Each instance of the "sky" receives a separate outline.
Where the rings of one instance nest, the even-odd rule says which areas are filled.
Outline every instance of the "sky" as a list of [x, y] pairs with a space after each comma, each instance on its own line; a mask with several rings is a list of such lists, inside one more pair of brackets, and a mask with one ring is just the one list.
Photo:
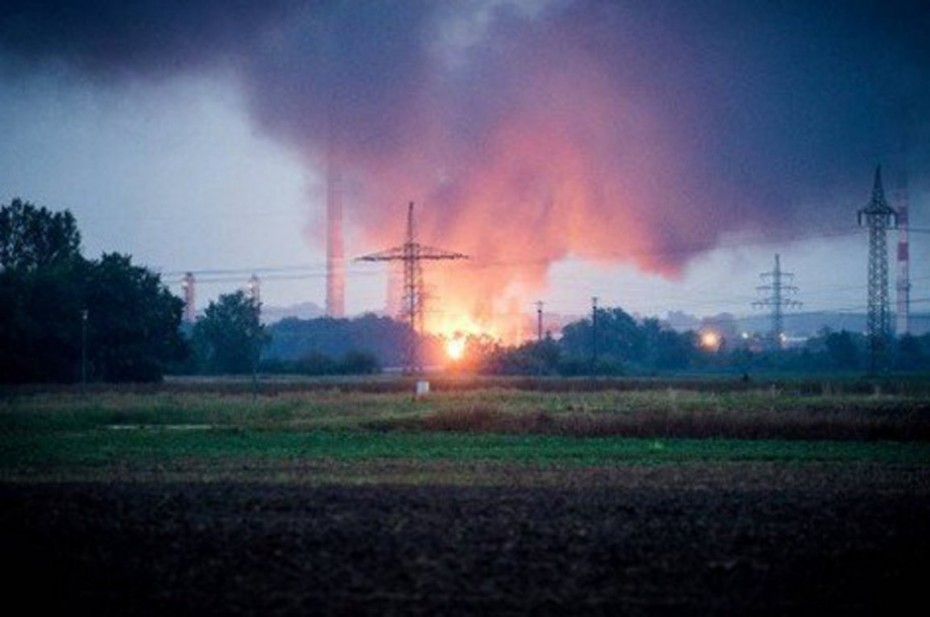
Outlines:
[[[668, 311], [749, 314], [777, 252], [807, 310], [865, 311], [867, 238], [856, 226], [856, 211], [870, 199], [875, 166], [883, 165], [886, 195], [897, 206], [899, 175], [906, 169], [910, 201], [913, 311], [930, 307], [930, 210], [930, 10], [917, 1], [705, 1], [608, 2], [591, 0], [343, 1], [145, 0], [116, 1], [12, 0], [0, 7], [0, 203], [19, 197], [54, 210], [69, 209], [78, 220], [87, 257], [116, 250], [157, 271], [179, 296], [181, 274], [192, 270], [198, 280], [198, 306], [243, 286], [254, 271], [261, 278], [264, 305], [324, 304], [326, 164], [335, 161], [342, 171], [348, 258], [400, 244], [407, 202], [415, 201], [421, 242], [470, 255], [470, 260], [425, 269], [433, 304], [428, 322], [441, 329], [500, 329], [508, 314], [533, 312], [539, 299], [550, 312], [584, 314], [596, 295], [600, 304], [660, 318]], [[347, 263], [346, 309], [352, 314], [384, 308], [387, 281], [383, 266]]]

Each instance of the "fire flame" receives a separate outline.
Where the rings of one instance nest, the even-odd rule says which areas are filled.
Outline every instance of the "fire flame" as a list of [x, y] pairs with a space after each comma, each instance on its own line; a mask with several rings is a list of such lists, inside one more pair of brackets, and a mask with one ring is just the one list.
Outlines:
[[702, 347], [709, 351], [717, 351], [721, 345], [722, 341], [721, 336], [718, 332], [711, 330], [706, 330], [700, 333], [700, 343]]
[[446, 343], [446, 352], [449, 358], [454, 361], [459, 361], [464, 357], [466, 348], [466, 338], [458, 337], [454, 338], [448, 339]]

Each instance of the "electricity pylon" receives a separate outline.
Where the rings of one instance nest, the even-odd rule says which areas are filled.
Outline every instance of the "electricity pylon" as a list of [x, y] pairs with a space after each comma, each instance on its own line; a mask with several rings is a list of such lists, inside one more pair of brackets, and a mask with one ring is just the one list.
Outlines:
[[419, 339], [422, 334], [425, 298], [422, 265], [423, 261], [455, 260], [468, 259], [466, 255], [420, 244], [417, 239], [414, 215], [414, 203], [409, 201], [407, 219], [406, 238], [404, 244], [383, 251], [359, 257], [357, 261], [379, 262], [384, 261], [402, 261], [404, 269], [404, 307], [405, 319], [409, 326], [409, 336], [405, 372], [412, 374], [418, 374], [422, 369], [419, 351]]
[[868, 205], [858, 211], [858, 224], [867, 228], [869, 241], [868, 280], [868, 309], [867, 332], [869, 346], [870, 370], [874, 373], [886, 368], [888, 345], [891, 330], [888, 285], [887, 229], [897, 227], [897, 212], [886, 202], [881, 177], [881, 166], [876, 168], [871, 200]]
[[758, 291], [770, 294], [763, 299], [753, 302], [753, 306], [759, 308], [771, 308], [772, 324], [770, 334], [770, 346], [777, 350], [783, 347], [784, 338], [783, 315], [784, 309], [801, 307], [801, 303], [785, 296], [797, 292], [797, 287], [785, 283], [793, 279], [793, 273], [781, 271], [780, 256], [776, 253], [774, 269], [769, 272], [760, 273], [760, 277], [764, 280], [770, 281], [768, 284], [756, 287]]

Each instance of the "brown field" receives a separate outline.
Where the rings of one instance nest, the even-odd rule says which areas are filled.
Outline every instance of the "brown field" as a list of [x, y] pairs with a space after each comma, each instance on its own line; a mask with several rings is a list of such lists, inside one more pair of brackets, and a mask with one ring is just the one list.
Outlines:
[[[923, 580], [930, 567], [930, 468], [923, 450], [930, 434], [926, 396], [867, 394], [847, 398], [815, 392], [783, 398], [767, 390], [730, 398], [652, 388], [644, 397], [616, 390], [592, 397], [521, 395], [502, 390], [441, 395], [416, 404], [374, 388], [266, 392], [260, 401], [229, 391], [204, 397], [169, 386], [169, 394], [132, 390], [90, 398], [21, 393], [3, 408], [3, 474], [0, 478], [0, 564], [6, 573], [7, 604], [39, 612], [105, 615], [364, 615], [662, 614], [711, 615], [888, 614], [923, 599]], [[482, 458], [479, 437], [497, 433], [527, 435], [559, 457], [576, 442], [546, 441], [550, 435], [590, 442], [594, 466], [556, 457], [549, 462]], [[695, 436], [709, 453], [678, 461], [645, 452], [617, 461], [598, 451], [607, 439], [640, 435]], [[474, 455], [386, 458], [364, 450], [435, 433], [450, 434], [449, 447], [474, 448]], [[753, 440], [803, 440], [798, 458], [728, 460], [724, 436]], [[342, 459], [304, 449], [302, 431], [330, 431], [356, 436], [346, 442], [359, 456]], [[126, 449], [113, 460], [93, 456], [103, 434], [112, 444], [190, 444], [172, 457], [149, 457], [145, 449]], [[142, 418], [163, 424], [221, 422], [221, 432], [112, 431], [113, 421], [132, 426]], [[213, 447], [262, 437], [283, 453], [267, 459], [254, 453], [213, 455]], [[839, 439], [845, 459], [817, 458], [822, 438]], [[50, 453], [46, 464], [21, 449], [33, 439]]]
[[[513, 614], [883, 614], [923, 596], [922, 582], [930, 563], [930, 480], [926, 469], [877, 465], [791, 465], [746, 463], [581, 470], [535, 474], [525, 469], [490, 468], [488, 486], [385, 484], [367, 485], [228, 482], [206, 483], [144, 482], [0, 483], [3, 559], [12, 602], [57, 613], [77, 611], [98, 615]], [[396, 465], [383, 473], [410, 473]], [[312, 475], [313, 467], [291, 471]]]

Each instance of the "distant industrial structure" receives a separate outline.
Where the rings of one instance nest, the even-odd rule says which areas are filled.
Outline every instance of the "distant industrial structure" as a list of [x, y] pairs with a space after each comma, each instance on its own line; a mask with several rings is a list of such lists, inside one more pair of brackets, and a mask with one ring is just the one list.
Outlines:
[[257, 275], [253, 273], [246, 286], [246, 296], [253, 304], [258, 305], [261, 303], [261, 282]]
[[768, 339], [768, 345], [771, 349], [778, 350], [783, 348], [785, 339], [784, 332], [783, 314], [785, 309], [801, 307], [801, 303], [787, 296], [797, 292], [798, 288], [789, 283], [794, 277], [793, 273], [785, 272], [781, 269], [780, 256], [776, 253], [773, 270], [761, 273], [760, 277], [769, 283], [757, 287], [758, 291], [766, 293], [766, 297], [753, 303], [754, 307], [771, 309], [771, 327]]
[[181, 285], [183, 292], [183, 299], [184, 303], [183, 314], [183, 320], [189, 324], [193, 324], [196, 316], [195, 297], [195, 278], [192, 272], [188, 271], [182, 279]]
[[888, 285], [887, 229], [896, 227], [898, 220], [898, 213], [886, 202], [881, 177], [881, 167], [877, 166], [875, 174], [871, 199], [867, 206], [858, 211], [858, 224], [868, 230], [869, 251], [868, 266], [868, 304], [867, 333], [869, 348], [870, 370], [875, 373], [887, 368], [889, 340], [891, 333], [891, 326]]
[[420, 336], [423, 330], [425, 299], [425, 289], [422, 266], [423, 261], [453, 260], [466, 259], [466, 255], [423, 245], [418, 243], [414, 215], [414, 202], [409, 202], [408, 208], [405, 240], [403, 244], [380, 252], [370, 254], [357, 258], [358, 261], [377, 262], [399, 262], [403, 264], [404, 302], [405, 313], [404, 318], [410, 328], [410, 337], [407, 350], [405, 371], [412, 374], [419, 373], [422, 369], [418, 348]]
[[895, 190], [895, 201], [897, 205], [898, 240], [897, 250], [896, 319], [896, 334], [900, 336], [910, 333], [910, 290], [911, 286], [909, 274], [909, 241], [908, 237], [909, 215], [909, 198], [907, 165], [906, 156], [902, 155], [898, 172]]
[[335, 318], [345, 317], [345, 262], [343, 232], [343, 184], [342, 169], [330, 145], [327, 164], [326, 217], [327, 232], [326, 236], [327, 248], [325, 312], [327, 316]]

